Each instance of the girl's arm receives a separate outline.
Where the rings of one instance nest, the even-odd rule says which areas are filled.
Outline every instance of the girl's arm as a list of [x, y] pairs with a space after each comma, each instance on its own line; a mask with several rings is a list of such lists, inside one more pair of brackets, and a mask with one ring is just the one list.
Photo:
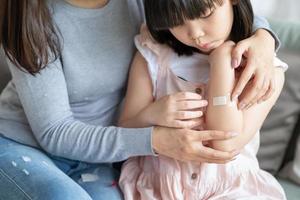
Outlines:
[[[148, 126], [152, 124], [164, 124], [166, 125], [155, 126], [153, 130], [152, 139], [152, 144], [155, 151], [159, 154], [183, 161], [203, 162], [212, 163], [226, 163], [236, 156], [237, 152], [231, 152], [219, 151], [203, 145], [203, 141], [207, 142], [213, 140], [222, 140], [235, 137], [237, 135], [233, 133], [212, 130], [202, 131], [198, 131], [192, 130], [188, 127], [200, 126], [202, 118], [198, 111], [184, 111], [187, 110], [196, 110], [203, 107], [205, 101], [201, 100], [198, 94], [186, 92], [182, 92], [165, 96], [158, 100], [153, 102], [152, 90], [152, 86], [147, 67], [147, 63], [140, 53], [136, 53], [130, 72], [129, 80], [124, 108], [119, 121], [120, 126], [127, 127], [141, 127]], [[188, 129], [181, 128], [186, 126]], [[171, 127], [179, 127], [177, 128], [169, 128]], [[194, 120], [187, 120], [192, 118]]]
[[[284, 81], [283, 70], [279, 69], [275, 69], [275, 75], [276, 85], [274, 93], [269, 99], [262, 103], [253, 105], [251, 108], [244, 110], [238, 110], [236, 102], [230, 102], [230, 95], [235, 83], [235, 72], [231, 65], [231, 52], [234, 47], [234, 42], [227, 42], [210, 54], [210, 60], [211, 70], [208, 97], [209, 104], [207, 110], [206, 117], [207, 129], [210, 129], [226, 131], [235, 131], [240, 133], [240, 135], [232, 139], [220, 141], [213, 141], [212, 146], [213, 148], [226, 151], [239, 150], [246, 145], [260, 128], [267, 115], [276, 101], [283, 86]], [[226, 99], [227, 103], [224, 103], [224, 99]], [[218, 103], [223, 105], [213, 105]], [[242, 96], [247, 94], [243, 93]]]
[[124, 127], [143, 127], [152, 126], [151, 120], [149, 115], [147, 119], [147, 115], [143, 114], [142, 110], [146, 108], [150, 104], [154, 101], [152, 93], [153, 90], [150, 77], [147, 68], [147, 64], [145, 60], [139, 52], [137, 52], [134, 58], [130, 70], [127, 91], [124, 104], [123, 110], [120, 117], [119, 122], [119, 126]]
[[125, 101], [124, 108], [119, 120], [119, 125], [123, 127], [128, 127], [132, 128], [145, 127], [156, 125], [178, 128], [192, 128], [202, 124], [202, 111], [199, 111], [200, 108], [207, 105], [207, 101], [203, 100], [201, 96], [197, 94], [189, 92], [181, 92], [165, 96], [154, 102], [152, 83], [147, 68], [147, 63], [142, 55], [138, 52], [135, 56], [131, 68]]

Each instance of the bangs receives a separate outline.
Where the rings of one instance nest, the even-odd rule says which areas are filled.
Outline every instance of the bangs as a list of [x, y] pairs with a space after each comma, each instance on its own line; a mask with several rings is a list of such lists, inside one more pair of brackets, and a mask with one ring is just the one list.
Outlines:
[[146, 0], [145, 3], [146, 11], [146, 16], [148, 16], [147, 21], [151, 23], [152, 28], [158, 30], [163, 30], [167, 29], [184, 24], [184, 20], [191, 20], [199, 18], [207, 13], [207, 10], [211, 10], [215, 8], [216, 4], [222, 5], [223, 0]]

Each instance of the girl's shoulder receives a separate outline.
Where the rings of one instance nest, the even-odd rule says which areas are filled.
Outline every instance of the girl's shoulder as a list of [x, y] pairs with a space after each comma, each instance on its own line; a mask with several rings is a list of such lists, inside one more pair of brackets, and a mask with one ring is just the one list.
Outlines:
[[160, 54], [164, 51], [168, 51], [170, 49], [167, 46], [159, 43], [152, 37], [146, 25], [144, 24], [142, 24], [140, 28], [140, 32], [135, 38], [135, 42], [136, 46], [141, 46], [141, 47], [150, 51], [156, 55], [157, 56], [162, 55]]

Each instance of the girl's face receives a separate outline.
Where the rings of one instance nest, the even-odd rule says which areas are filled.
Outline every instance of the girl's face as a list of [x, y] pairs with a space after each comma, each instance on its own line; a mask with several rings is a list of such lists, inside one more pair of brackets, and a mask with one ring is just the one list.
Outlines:
[[197, 48], [204, 53], [209, 53], [229, 39], [233, 23], [233, 6], [231, 0], [223, 0], [223, 4], [219, 5], [215, 3], [215, 8], [211, 9], [213, 10], [208, 9], [204, 16], [202, 16], [198, 19], [190, 20], [186, 20], [184, 24], [173, 28], [169, 29], [172, 34], [181, 42], [186, 45]]

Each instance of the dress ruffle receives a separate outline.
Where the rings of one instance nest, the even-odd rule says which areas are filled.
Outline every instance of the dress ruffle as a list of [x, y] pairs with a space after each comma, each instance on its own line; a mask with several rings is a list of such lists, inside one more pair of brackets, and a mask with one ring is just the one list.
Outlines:
[[[268, 173], [255, 167], [252, 171], [247, 168], [239, 169], [238, 172], [232, 170], [237, 167], [240, 161], [227, 165], [207, 164], [203, 164], [196, 167], [189, 164], [180, 162], [175, 160], [163, 157], [148, 157], [140, 157], [132, 158], [124, 163], [119, 183], [126, 200], [201, 200], [207, 199], [214, 200], [228, 199], [232, 200], [241, 199], [249, 200], [253, 199], [274, 200], [280, 200], [285, 199], [284, 191], [274, 177]], [[193, 180], [191, 171], [198, 168], [198, 179]], [[243, 165], [239, 167], [243, 168]]]

